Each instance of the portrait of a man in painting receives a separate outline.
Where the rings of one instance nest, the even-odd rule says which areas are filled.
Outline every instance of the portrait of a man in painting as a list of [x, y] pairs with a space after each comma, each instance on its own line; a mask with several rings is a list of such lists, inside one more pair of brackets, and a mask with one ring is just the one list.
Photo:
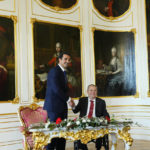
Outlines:
[[14, 97], [15, 99], [15, 67], [14, 50], [14, 28], [13, 21], [10, 19], [2, 17], [0, 17], [0, 99], [1, 101], [12, 100]]
[[66, 0], [42, 0], [43, 3], [44, 1], [44, 3], [53, 7], [57, 7], [66, 9], [72, 7], [75, 3], [76, 5], [77, 0], [68, 0], [70, 1]]
[[129, 8], [130, 2], [129, 0], [93, 0], [94, 5], [97, 10], [103, 15], [107, 17], [116, 17], [120, 16], [126, 12]]
[[35, 23], [34, 26], [34, 59], [35, 79], [35, 91], [36, 95], [35, 96], [39, 99], [44, 99], [45, 97], [46, 87], [47, 77], [49, 70], [57, 65], [58, 65], [58, 57], [61, 52], [65, 51], [70, 53], [71, 55], [72, 61], [68, 69], [67, 70], [67, 79], [69, 90], [69, 96], [74, 97], [80, 97], [82, 93], [81, 75], [81, 71], [80, 42], [80, 32], [78, 28], [64, 26], [52, 24], [40, 23]]
[[129, 32], [119, 32], [121, 33], [99, 31], [95, 31], [94, 35], [95, 45], [95, 63], [96, 79], [96, 83], [99, 88], [98, 95], [101, 96], [124, 96], [135, 95], [136, 93], [136, 83], [135, 62], [135, 57], [134, 38], [134, 34]]

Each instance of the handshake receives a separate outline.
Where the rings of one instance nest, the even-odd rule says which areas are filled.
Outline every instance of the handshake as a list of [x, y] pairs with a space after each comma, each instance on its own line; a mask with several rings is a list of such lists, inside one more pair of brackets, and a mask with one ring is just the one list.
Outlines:
[[72, 98], [69, 102], [69, 106], [73, 108], [74, 106], [75, 108], [75, 104], [73, 99]]

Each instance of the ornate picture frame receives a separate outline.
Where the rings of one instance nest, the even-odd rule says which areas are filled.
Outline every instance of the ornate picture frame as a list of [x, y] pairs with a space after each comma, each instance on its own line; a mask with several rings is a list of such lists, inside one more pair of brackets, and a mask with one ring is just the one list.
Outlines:
[[69, 67], [67, 71], [67, 76], [69, 91], [69, 96], [76, 98], [76, 97], [80, 97], [82, 94], [82, 82], [81, 77], [82, 79], [81, 68], [81, 59], [80, 36], [80, 32], [79, 28], [75, 27], [60, 25], [48, 23], [40, 22], [34, 22], [33, 27], [34, 25], [34, 32], [33, 30], [34, 40], [34, 79], [35, 85], [34, 83], [35, 94], [35, 98], [43, 100], [45, 97], [46, 85], [47, 77], [48, 73], [51, 68], [56, 66], [58, 63], [58, 56], [61, 51], [66, 51], [70, 53], [72, 57], [72, 62]]
[[136, 95], [136, 74], [135, 53], [135, 48], [134, 33], [132, 32], [112, 32], [102, 31], [96, 30], [94, 33], [94, 37], [95, 57], [95, 69], [96, 83], [98, 87], [98, 96], [104, 96], [102, 97], [113, 96], [131, 96]]

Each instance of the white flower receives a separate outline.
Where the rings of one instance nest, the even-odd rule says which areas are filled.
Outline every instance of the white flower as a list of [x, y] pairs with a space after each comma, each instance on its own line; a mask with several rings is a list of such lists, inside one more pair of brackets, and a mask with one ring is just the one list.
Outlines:
[[84, 123], [86, 123], [86, 120], [84, 119], [81, 121]]
[[45, 128], [49, 128], [48, 127], [50, 124], [50, 122], [48, 122], [45, 124]]
[[87, 122], [90, 122], [90, 119], [88, 119]]
[[99, 122], [102, 123], [104, 121], [101, 119], [99, 119]]
[[77, 121], [76, 124], [79, 125], [80, 123], [80, 121]]
[[70, 126], [71, 124], [71, 122], [69, 122], [68, 121], [67, 126]]

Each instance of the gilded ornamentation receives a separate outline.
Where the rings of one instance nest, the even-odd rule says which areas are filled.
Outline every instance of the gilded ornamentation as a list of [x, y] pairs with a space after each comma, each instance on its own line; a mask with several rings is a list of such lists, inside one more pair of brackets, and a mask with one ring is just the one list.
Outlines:
[[109, 18], [111, 21], [115, 19], [115, 17], [110, 16]]
[[132, 31], [130, 32], [134, 32], [132, 33], [136, 34], [136, 28], [134, 28], [130, 30]]
[[127, 127], [125, 127], [121, 130], [118, 131], [118, 133], [120, 137], [120, 139], [124, 140], [129, 146], [131, 146], [133, 141], [133, 139], [131, 137], [130, 133], [127, 132], [131, 129], [130, 128], [128, 125]]
[[75, 142], [75, 140], [79, 140], [80, 139], [82, 143], [86, 144], [93, 139], [97, 139], [99, 137], [103, 137], [104, 135], [109, 133], [108, 129], [104, 130], [105, 129], [101, 129], [99, 130], [82, 130], [75, 133], [74, 132], [70, 132], [64, 133], [66, 132], [61, 133], [61, 136], [65, 138], [66, 137], [70, 137], [70, 141], [72, 138]]
[[[71, 37], [76, 38], [75, 36], [78, 36], [77, 39], [79, 39], [76, 45], [78, 44], [80, 47], [80, 42], [82, 47], [82, 42], [80, 41], [84, 38], [82, 36], [83, 26], [81, 25], [68, 25], [63, 23], [59, 23], [53, 22], [53, 24], [50, 20], [44, 21], [43, 22], [40, 18], [36, 17], [31, 17], [30, 20], [31, 25], [32, 23], [32, 31], [33, 29], [32, 36], [36, 36], [38, 37], [35, 38], [36, 39], [40, 36], [38, 36], [37, 35], [39, 27], [39, 25], [42, 26], [45, 24], [47, 24], [49, 27], [59, 27], [59, 25], [63, 25], [64, 31], [64, 32], [68, 32], [68, 30], [74, 30], [76, 31], [74, 32], [78, 32], [78, 34], [72, 35], [73, 36]], [[45, 97], [45, 93], [43, 89], [45, 89], [45, 82], [41, 83], [41, 82], [38, 78], [37, 72], [33, 77], [33, 82], [34, 80], [33, 87], [33, 91], [34, 89], [32, 96], [32, 100], [34, 103], [38, 103], [45, 100], [44, 97]], [[74, 90], [76, 91], [70, 90], [72, 95], [78, 93], [78, 96], [72, 96], [77, 98], [75, 99], [79, 99], [80, 94], [82, 94], [82, 97], [86, 96], [83, 94], [85, 93], [81, 93], [77, 92], [79, 91], [83, 92], [83, 86], [81, 86], [82, 90]], [[79, 63], [75, 63], [75, 65], [80, 65], [80, 60], [81, 58], [81, 62], [83, 62], [82, 61], [82, 55], [80, 59], [79, 57], [75, 57], [75, 62], [76, 60], [78, 61], [79, 59]], [[35, 49], [33, 48], [37, 46], [32, 45], [32, 50], [36, 53], [41, 53], [40, 49], [37, 50], [39, 51], [35, 51]], [[81, 85], [78, 81], [78, 78], [77, 79], [73, 78], [75, 79], [75, 82], [74, 86]], [[35, 64], [37, 64], [33, 62], [33, 73], [35, 70]], [[45, 50], [42, 53], [43, 55], [47, 55]], [[51, 34], [54, 34], [54, 30], [52, 30]], [[36, 56], [38, 55], [33, 53], [31, 53]], [[40, 91], [42, 96], [39, 96]], [[73, 75], [69, 75], [70, 80], [71, 79], [70, 77]], [[74, 34], [75, 33], [71, 32], [69, 33]], [[66, 36], [72, 36], [69, 34]], [[63, 30], [62, 27], [59, 29]], [[66, 28], [70, 28], [68, 29], [66, 31]], [[35, 31], [36, 34], [34, 34], [34, 31]], [[83, 54], [81, 52], [80, 55], [81, 55]], [[51, 60], [52, 60], [53, 59], [53, 55]], [[80, 78], [79, 78], [80, 81], [82, 79]], [[71, 29], [71, 27], [75, 27], [73, 28]], [[52, 28], [50, 28], [51, 31]], [[31, 38], [34, 39], [34, 38], [34, 37]], [[81, 47], [81, 49], [82, 52], [82, 48]], [[83, 64], [81, 63], [81, 66]], [[82, 68], [84, 68], [83, 65]], [[83, 82], [82, 85], [84, 85]], [[78, 30], [75, 29], [80, 29]], [[79, 50], [80, 52], [80, 49], [78, 49]], [[51, 50], [48, 52], [49, 53]], [[76, 41], [75, 39], [74, 41]], [[39, 63], [38, 61], [37, 63]], [[56, 34], [55, 35], [56, 37]], [[42, 59], [41, 60], [42, 62]], [[81, 74], [82, 76], [82, 73]], [[72, 80], [71, 81], [72, 83]]]
[[[21, 116], [21, 110], [25, 108], [29, 108], [35, 110], [40, 106], [34, 103], [33, 103], [27, 106], [26, 105], [24, 106], [20, 106], [18, 111], [19, 115], [20, 116]], [[23, 122], [22, 117], [20, 117], [21, 123], [25, 126], [24, 121]]]
[[101, 15], [103, 17], [110, 20], [111, 21], [116, 20], [123, 17], [124, 16], [129, 12], [130, 12], [131, 8], [131, 0], [126, 1], [123, 6], [123, 8], [117, 7], [115, 7], [117, 3], [118, 6], [118, 3], [120, 7], [121, 5], [119, 4], [123, 3], [121, 1], [117, 2], [115, 2], [112, 0], [106, 3], [104, 0], [98, 1], [100, 0], [92, 0], [92, 2], [93, 6], [97, 13]]
[[96, 28], [95, 27], [91, 27], [93, 28], [91, 29], [93, 33], [95, 32]]
[[50, 137], [50, 135], [45, 135], [44, 133], [40, 132], [36, 132], [32, 134], [34, 135], [32, 137], [35, 142], [34, 145], [35, 143], [34, 148], [33, 150], [42, 150], [43, 146], [47, 145], [48, 141]]
[[121, 139], [125, 142], [125, 146], [129, 148], [126, 149], [130, 149], [130, 147], [132, 144], [133, 140], [128, 132], [131, 129], [129, 128], [131, 127], [127, 126], [122, 129], [110, 128], [103, 128], [95, 130], [87, 130], [89, 129], [82, 130], [62, 131], [64, 130], [53, 132], [48, 132], [45, 134], [42, 132], [33, 132], [34, 147], [34, 150], [40, 150], [52, 140], [52, 138], [58, 137], [61, 138], [65, 138], [67, 140], [73, 140], [71, 141], [80, 140], [83, 144], [87, 144], [90, 141], [97, 138], [102, 137], [107, 134], [110, 134], [112, 137], [113, 146], [115, 150], [117, 146], [117, 139], [116, 134], [118, 135], [120, 139]]
[[150, 89], [147, 93], [148, 97], [150, 97]]
[[136, 92], [135, 96], [133, 97], [138, 98], [139, 98], [139, 92]]
[[16, 96], [13, 100], [12, 102], [11, 100], [12, 104], [18, 104], [19, 102], [19, 96]]
[[36, 22], [36, 18], [31, 18], [30, 21], [33, 25], [34, 22]]
[[104, 135], [109, 133], [109, 130], [107, 129], [102, 129], [98, 130], [81, 130], [76, 132], [70, 131], [53, 132], [51, 137], [50, 134], [46, 135], [42, 132], [34, 132], [33, 135], [33, 139], [35, 142], [34, 150], [38, 150], [36, 149], [41, 150], [43, 146], [47, 145], [48, 142], [51, 141], [52, 138], [57, 137], [65, 138], [65, 139], [74, 141], [77, 140], [81, 140], [82, 143], [86, 144], [93, 139], [97, 139], [99, 137], [103, 137]]
[[30, 108], [34, 110], [35, 110], [40, 107], [38, 106], [40, 105], [38, 105], [34, 103], [30, 105], [29, 104], [29, 108]]
[[61, 8], [56, 6], [52, 8], [56, 11], [60, 11], [64, 9]]
[[82, 33], [83, 29], [82, 25], [79, 25], [78, 27]]
[[14, 22], [16, 25], [17, 21], [17, 16], [15, 16], [11, 15], [10, 17]]
[[49, 10], [47, 7], [48, 7], [56, 11], [64, 11], [73, 9], [77, 4], [78, 4], [79, 0], [76, 0], [73, 2], [74, 1], [66, 2], [70, 5], [66, 7], [65, 2], [64, 4], [63, 0], [54, 0], [49, 3], [44, 2], [44, 0], [36, 0], [37, 3], [42, 7]]
[[[2, 67], [6, 68], [6, 69], [9, 75], [10, 74], [10, 78], [13, 78], [14, 82], [15, 83], [7, 83], [9, 76], [8, 78], [6, 75], [6, 78], [7, 80], [5, 80], [4, 85], [8, 84], [9, 88], [10, 86], [10, 91], [8, 95], [5, 87], [1, 92], [3, 91], [5, 93], [1, 98], [1, 103], [6, 103], [8, 102], [13, 104], [17, 104], [19, 103], [19, 99], [17, 91], [18, 84], [17, 82], [17, 63], [15, 63], [16, 61], [16, 55], [14, 57], [14, 53], [16, 54], [17, 52], [16, 47], [14, 46], [18, 45], [16, 43], [16, 30], [17, 16], [11, 15], [1, 15], [2, 22], [2, 27], [5, 31], [4, 33], [9, 35], [6, 38], [4, 34], [1, 35], [5, 37], [4, 40], [2, 39], [2, 44], [7, 46], [4, 46], [6, 47], [1, 49], [4, 50], [0, 53], [5, 53], [7, 54], [2, 55], [2, 61], [5, 65], [3, 66], [2, 64]], [[7, 49], [8, 49], [9, 45], [11, 45], [10, 46], [12, 50], [10, 53], [7, 53]], [[9, 73], [11, 69], [13, 73], [10, 73]], [[13, 45], [12, 45], [9, 43], [13, 43]], [[9, 22], [9, 26], [7, 25]], [[3, 83], [1, 86], [3, 87]], [[10, 40], [6, 39], [9, 38]], [[13, 98], [13, 99], [11, 98], [12, 96]], [[5, 98], [5, 100], [2, 99]], [[5, 51], [6, 51], [6, 52], [2, 52]], [[12, 86], [9, 85], [11, 84]], [[5, 70], [4, 72], [6, 72]], [[14, 75], [15, 73], [16, 75]], [[8, 42], [9, 41], [11, 42]]]
[[33, 102], [37, 103], [40, 102], [41, 99], [36, 98], [38, 97], [33, 96]]
[[[27, 106], [26, 105], [24, 106], [20, 106], [18, 111], [19, 115], [20, 116], [21, 116], [21, 110], [25, 108], [29, 108], [35, 110], [40, 106], [34, 103], [33, 103]], [[20, 117], [21, 123], [25, 126], [24, 122], [21, 117]]]

